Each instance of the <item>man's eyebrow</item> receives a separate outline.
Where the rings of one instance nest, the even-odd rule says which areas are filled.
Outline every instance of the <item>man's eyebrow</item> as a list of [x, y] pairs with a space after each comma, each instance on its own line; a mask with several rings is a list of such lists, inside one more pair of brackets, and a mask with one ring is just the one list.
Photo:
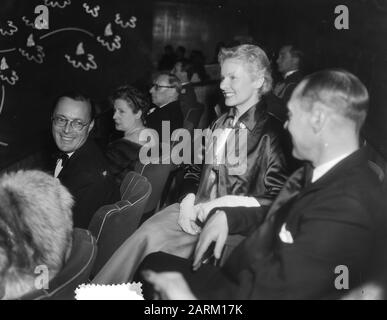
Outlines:
[[68, 120], [73, 121], [88, 122], [83, 120], [84, 119], [76, 118], [71, 118], [67, 117], [64, 115], [60, 114], [56, 114], [55, 116], [59, 116]]

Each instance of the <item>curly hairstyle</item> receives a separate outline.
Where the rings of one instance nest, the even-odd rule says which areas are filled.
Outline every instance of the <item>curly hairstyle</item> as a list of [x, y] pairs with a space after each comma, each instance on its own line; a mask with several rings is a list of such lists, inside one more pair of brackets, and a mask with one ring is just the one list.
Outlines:
[[126, 101], [131, 109], [135, 113], [142, 111], [142, 120], [144, 123], [144, 118], [151, 105], [149, 97], [141, 91], [134, 87], [130, 85], [124, 85], [117, 88], [110, 97], [110, 101], [113, 106], [115, 100], [120, 99]]
[[259, 47], [255, 45], [246, 44], [228, 48], [222, 48], [219, 54], [218, 59], [221, 66], [226, 59], [236, 59], [241, 61], [246, 64], [251, 75], [257, 77], [263, 76], [264, 80], [263, 86], [260, 89], [259, 93], [263, 95], [269, 92], [272, 88], [272, 82], [273, 82], [271, 73], [270, 62], [265, 52]]

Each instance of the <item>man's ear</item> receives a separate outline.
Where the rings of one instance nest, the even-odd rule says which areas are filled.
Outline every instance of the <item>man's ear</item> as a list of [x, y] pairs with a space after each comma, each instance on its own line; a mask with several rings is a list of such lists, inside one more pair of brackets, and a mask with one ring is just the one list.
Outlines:
[[327, 109], [324, 104], [318, 101], [314, 102], [312, 108], [310, 112], [311, 113], [310, 122], [312, 128], [315, 133], [319, 133], [323, 129], [328, 117], [328, 114]]
[[92, 120], [90, 124], [88, 129], [88, 133], [90, 133], [94, 126], [94, 120]]
[[138, 112], [134, 114], [136, 120], [137, 118], [137, 120], [140, 119], [141, 119], [142, 114], [142, 110], [139, 110]]
[[293, 65], [295, 68], [299, 68], [299, 65], [300, 61], [298, 57], [292, 57], [292, 61]]

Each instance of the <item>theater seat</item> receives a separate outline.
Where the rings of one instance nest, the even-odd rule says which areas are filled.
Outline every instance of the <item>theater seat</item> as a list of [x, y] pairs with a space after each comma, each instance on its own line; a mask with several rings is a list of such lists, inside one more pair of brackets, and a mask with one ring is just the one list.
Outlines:
[[97, 254], [97, 249], [96, 240], [88, 230], [75, 228], [73, 232], [73, 244], [70, 256], [64, 267], [49, 283], [49, 289], [43, 289], [32, 292], [20, 298], [20, 300], [75, 300], [75, 290], [80, 284], [87, 283]]
[[[160, 208], [162, 204], [160, 204], [162, 197], [163, 192], [166, 186], [169, 176], [171, 172], [175, 167], [171, 160], [169, 156], [166, 156], [165, 159], [160, 159], [158, 164], [154, 163], [149, 163], [145, 164], [138, 162], [135, 167], [135, 171], [148, 179], [152, 187], [152, 191], [148, 201], [145, 208], [143, 216], [140, 223], [142, 223], [156, 212]], [[166, 164], [161, 163], [165, 160]]]
[[204, 108], [202, 105], [198, 105], [200, 106], [195, 108], [190, 108], [187, 113], [186, 118], [185, 116], [183, 127], [189, 131], [192, 135], [194, 129], [197, 129], [199, 125], [200, 120], [203, 114]]
[[124, 241], [137, 229], [146, 204], [152, 189], [151, 185], [146, 178], [135, 172], [129, 172], [123, 181], [120, 188], [121, 196], [121, 200], [114, 204], [101, 207], [94, 215], [88, 228], [97, 240], [98, 250], [98, 254], [93, 268], [92, 275], [96, 274]]

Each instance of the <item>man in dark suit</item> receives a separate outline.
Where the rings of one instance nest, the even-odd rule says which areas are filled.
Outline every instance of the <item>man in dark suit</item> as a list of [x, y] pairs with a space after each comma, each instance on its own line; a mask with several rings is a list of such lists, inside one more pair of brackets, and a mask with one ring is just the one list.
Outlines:
[[55, 143], [58, 149], [56, 161], [53, 165], [54, 176], [58, 178], [64, 186], [68, 188], [75, 200], [75, 206], [73, 210], [74, 227], [87, 228], [90, 221], [93, 215], [99, 207], [108, 204], [113, 203], [119, 200], [119, 191], [117, 186], [107, 170], [108, 166], [104, 157], [94, 141], [88, 136], [94, 125], [94, 112], [90, 99], [78, 93], [69, 93], [61, 96], [57, 101], [52, 117], [52, 132]]
[[150, 91], [152, 98], [152, 102], [157, 106], [146, 116], [146, 124], [148, 128], [154, 129], [158, 132], [160, 141], [161, 141], [162, 135], [163, 121], [169, 121], [171, 135], [175, 129], [183, 128], [183, 117], [179, 101], [179, 94], [181, 87], [181, 83], [177, 76], [166, 73], [160, 73], [156, 78]]
[[277, 61], [278, 70], [281, 74], [284, 79], [276, 84], [273, 90], [274, 95], [279, 98], [279, 103], [275, 104], [274, 103], [272, 109], [268, 110], [280, 119], [280, 120], [285, 121], [287, 120], [287, 110], [286, 106], [290, 98], [293, 91], [302, 79], [303, 75], [300, 69], [302, 65], [304, 56], [303, 52], [294, 45], [285, 45], [280, 49]]
[[[298, 170], [291, 176], [268, 211], [263, 208], [217, 208], [208, 215], [197, 245], [193, 265], [197, 272], [192, 274], [191, 265], [182, 259], [162, 253], [152, 254], [145, 259], [142, 268], [158, 271], [173, 270], [182, 271], [188, 284], [180, 273], [147, 271], [143, 273], [144, 278], [154, 285], [164, 299], [191, 299], [195, 298], [220, 299], [314, 299], [339, 297], [376, 275], [386, 254], [387, 209], [380, 182], [374, 172], [369, 168], [365, 150], [359, 147], [359, 131], [366, 117], [369, 99], [367, 90], [357, 77], [345, 71], [328, 70], [313, 74], [303, 80], [296, 88], [289, 103], [289, 120], [287, 125], [294, 143], [293, 153], [297, 158], [310, 161], [312, 165]], [[208, 264], [201, 266], [205, 253], [211, 243], [215, 242], [214, 256], [219, 259], [228, 234], [240, 234], [248, 237], [233, 251], [221, 270]]]

